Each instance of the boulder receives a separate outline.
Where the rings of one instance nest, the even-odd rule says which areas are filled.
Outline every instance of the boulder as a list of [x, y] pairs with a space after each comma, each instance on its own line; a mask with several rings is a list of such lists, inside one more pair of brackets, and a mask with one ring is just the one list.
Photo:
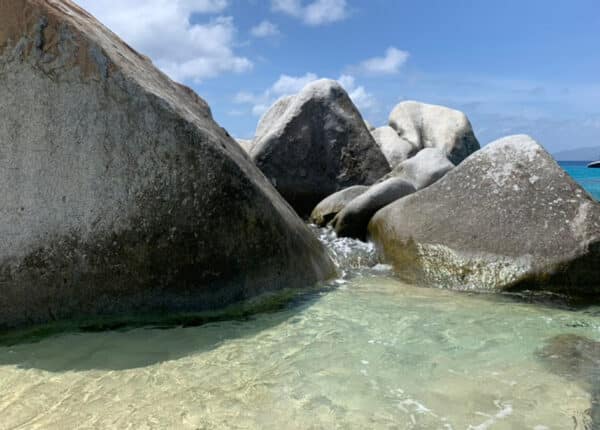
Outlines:
[[378, 144], [391, 167], [393, 168], [402, 162], [414, 156], [419, 150], [417, 146], [404, 139], [401, 139], [397, 132], [391, 126], [386, 126], [375, 129], [371, 132], [377, 144]]
[[415, 156], [401, 163], [397, 166], [387, 175], [382, 180], [392, 177], [396, 177], [401, 178], [414, 185], [418, 191], [429, 186], [434, 183], [455, 167], [447, 158], [444, 152], [436, 148], [425, 148], [417, 153]]
[[544, 149], [528, 136], [518, 135], [498, 140], [470, 157], [433, 185], [388, 206], [378, 212], [370, 222], [369, 233], [378, 248], [404, 278], [412, 282], [440, 287], [474, 290], [543, 290], [600, 298], [600, 205], [565, 172]]
[[283, 116], [295, 97], [294, 95], [280, 97], [263, 115], [259, 121], [257, 127], [254, 141], [258, 141], [258, 138], [266, 134], [276, 126], [281, 117]]
[[213, 121], [209, 106], [190, 89], [172, 81], [71, 0], [1, 0], [0, 5], [0, 194], [2, 202], [0, 221], [0, 329], [57, 320], [178, 312], [190, 312], [218, 308], [264, 292], [287, 287], [305, 287], [331, 275], [334, 268], [323, 247], [231, 137]]
[[253, 140], [244, 139], [236, 138], [235, 140], [239, 145], [246, 153], [250, 154], [251, 151], [253, 147]]
[[368, 190], [369, 186], [356, 185], [337, 192], [326, 198], [317, 205], [312, 212], [310, 217], [310, 221], [318, 226], [322, 227], [326, 225], [351, 201]]
[[443, 150], [451, 162], [457, 165], [474, 152], [478, 150], [480, 146], [473, 132], [470, 122], [464, 113], [445, 107], [410, 101], [406, 101], [398, 104], [390, 114], [389, 125], [396, 130], [401, 139], [420, 149], [424, 148], [433, 147]]
[[390, 178], [385, 181], [372, 186], [368, 190], [357, 197], [349, 203], [337, 214], [332, 223], [338, 236], [343, 237], [348, 237], [365, 240], [367, 231], [367, 227], [371, 218], [378, 210], [399, 199], [415, 192], [416, 191], [413, 185], [401, 178]]
[[365, 125], [369, 131], [371, 131], [375, 130], [375, 127], [370, 123], [366, 120], [365, 121], [364, 120], [365, 124]]
[[389, 164], [370, 134], [360, 114], [343, 88], [335, 81], [323, 79], [310, 83], [296, 96], [278, 101], [270, 111], [265, 114], [258, 128], [252, 155], [253, 160], [295, 210], [302, 215], [308, 215], [321, 200], [335, 192], [353, 185], [370, 185], [390, 171]]

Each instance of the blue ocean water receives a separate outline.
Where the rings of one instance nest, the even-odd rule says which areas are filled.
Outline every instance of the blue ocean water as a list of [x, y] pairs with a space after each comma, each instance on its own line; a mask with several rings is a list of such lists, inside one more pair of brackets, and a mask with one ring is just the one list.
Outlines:
[[600, 168], [586, 168], [589, 162], [573, 161], [559, 161], [560, 166], [568, 173], [585, 189], [596, 199], [600, 201]]

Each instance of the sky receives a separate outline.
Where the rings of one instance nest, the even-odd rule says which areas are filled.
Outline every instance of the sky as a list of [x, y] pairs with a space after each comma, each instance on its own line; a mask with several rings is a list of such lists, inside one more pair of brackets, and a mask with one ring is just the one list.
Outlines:
[[600, 1], [596, 0], [254, 0], [75, 0], [132, 46], [152, 59], [154, 64], [174, 79], [190, 86], [210, 104], [215, 119], [235, 137], [252, 138], [261, 115], [280, 97], [298, 92], [306, 83], [319, 78], [337, 79], [344, 86], [365, 119], [376, 126], [386, 125], [393, 106], [405, 99], [448, 106], [466, 112], [482, 145], [505, 135], [528, 133], [552, 152], [600, 144]]

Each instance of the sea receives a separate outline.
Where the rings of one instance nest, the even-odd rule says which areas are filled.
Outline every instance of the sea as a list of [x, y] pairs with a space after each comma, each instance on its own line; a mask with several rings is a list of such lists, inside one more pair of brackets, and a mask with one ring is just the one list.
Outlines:
[[587, 165], [592, 161], [559, 161], [559, 163], [564, 170], [568, 173], [585, 189], [597, 200], [600, 200], [600, 168], [588, 168]]

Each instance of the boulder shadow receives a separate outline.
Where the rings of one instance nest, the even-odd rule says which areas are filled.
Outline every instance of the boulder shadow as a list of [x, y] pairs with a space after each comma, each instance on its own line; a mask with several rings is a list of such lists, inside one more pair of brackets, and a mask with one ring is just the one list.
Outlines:
[[35, 369], [52, 372], [103, 370], [124, 370], [144, 367], [181, 358], [190, 355], [209, 351], [230, 340], [250, 337], [289, 321], [313, 304], [329, 287], [317, 287], [307, 291], [289, 291], [276, 293], [213, 313], [178, 315], [146, 316], [142, 318], [113, 320], [89, 321], [79, 324], [58, 324], [35, 328], [21, 332], [11, 332], [0, 335], [0, 366], [15, 366], [21, 369]]

